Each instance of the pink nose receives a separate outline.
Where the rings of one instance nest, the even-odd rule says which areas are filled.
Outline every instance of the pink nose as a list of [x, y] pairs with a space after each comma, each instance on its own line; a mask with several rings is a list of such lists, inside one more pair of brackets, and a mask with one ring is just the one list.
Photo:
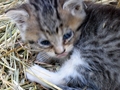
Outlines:
[[63, 51], [58, 53], [59, 52], [55, 52], [55, 54], [59, 55], [65, 52], [65, 48]]
[[59, 54], [57, 55], [64, 53], [65, 51], [64, 47], [60, 46], [57, 46], [53, 49], [55, 49], [55, 54]]

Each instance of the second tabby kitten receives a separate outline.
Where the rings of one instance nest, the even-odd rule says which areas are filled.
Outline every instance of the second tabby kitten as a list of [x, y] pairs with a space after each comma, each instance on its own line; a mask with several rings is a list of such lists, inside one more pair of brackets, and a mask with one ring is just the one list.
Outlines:
[[[58, 60], [65, 60], [61, 67], [59, 71], [53, 72], [47, 70], [37, 65], [35, 65], [29, 68], [33, 73], [34, 75], [42, 77], [50, 82], [59, 86], [64, 90], [80, 90], [84, 89], [89, 90], [119, 90], [120, 86], [120, 59], [119, 61], [120, 55], [120, 26], [119, 28], [120, 20], [120, 9], [107, 5], [102, 5], [90, 3], [84, 3], [80, 0], [66, 0], [68, 1], [60, 0], [29, 0], [29, 3], [24, 4], [17, 8], [9, 10], [6, 14], [14, 20], [20, 30], [23, 40], [29, 42], [34, 49], [44, 53], [40, 54], [41, 58], [45, 54], [45, 58], [41, 59], [44, 63], [44, 59], [47, 61], [51, 58], [54, 58]], [[48, 87], [45, 83], [29, 73], [27, 73], [27, 78], [32, 81], [34, 81]]]

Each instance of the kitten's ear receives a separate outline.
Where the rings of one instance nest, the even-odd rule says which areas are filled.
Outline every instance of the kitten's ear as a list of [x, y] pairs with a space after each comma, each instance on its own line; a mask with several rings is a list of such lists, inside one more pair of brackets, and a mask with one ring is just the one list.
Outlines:
[[26, 26], [24, 26], [26, 21], [28, 20], [29, 16], [28, 12], [23, 8], [14, 8], [12, 9], [8, 9], [10, 10], [6, 11], [6, 16], [10, 18], [12, 21], [16, 23], [17, 27], [21, 30], [24, 30], [22, 29]]
[[59, 3], [62, 8], [63, 8], [64, 3], [68, 0], [59, 0]]
[[63, 9], [67, 10], [67, 11], [71, 12], [72, 15], [75, 16], [82, 18], [83, 16], [83, 19], [86, 15], [85, 11], [84, 10], [83, 4], [83, 0], [66, 0], [63, 5]]
[[24, 10], [11, 9], [6, 12], [6, 16], [8, 17], [16, 23], [20, 23], [24, 22], [29, 18], [29, 14]]
[[59, 5], [60, 8], [58, 8], [59, 14], [62, 14], [60, 15], [62, 20], [63, 20], [64, 24], [65, 25], [70, 27], [68, 28], [71, 28], [73, 30], [77, 30], [77, 29], [81, 24], [84, 20], [86, 16], [86, 12], [84, 11], [83, 0], [59, 0], [60, 4]]

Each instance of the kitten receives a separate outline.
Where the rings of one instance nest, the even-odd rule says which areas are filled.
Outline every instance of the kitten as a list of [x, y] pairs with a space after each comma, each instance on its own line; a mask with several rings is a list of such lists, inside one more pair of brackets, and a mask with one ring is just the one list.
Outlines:
[[[107, 5], [101, 5], [88, 2], [83, 2], [80, 0], [30, 0], [26, 3], [17, 8], [12, 9], [7, 11], [6, 15], [10, 17], [15, 22], [21, 33], [21, 36], [23, 40], [30, 43], [33, 49], [40, 52], [39, 57], [41, 57], [40, 61], [45, 62], [49, 62], [50, 58], [53, 58], [61, 61], [63, 60], [60, 70], [55, 72], [49, 71], [37, 65], [35, 65], [29, 68], [36, 76], [41, 77], [45, 79], [50, 82], [59, 86], [64, 90], [83, 90], [81, 89], [90, 90], [119, 90], [120, 86], [120, 59], [119, 61], [120, 55], [120, 25], [119, 27], [120, 21], [120, 9]], [[26, 71], [28, 80], [34, 81], [43, 85], [49, 88], [44, 82], [40, 80], [36, 77], [27, 72]], [[42, 55], [44, 57], [42, 60]]]
[[[71, 11], [73, 12], [73, 14], [70, 13], [72, 12], [67, 10], [64, 10], [62, 9], [64, 1], [65, 0], [60, 0], [60, 4], [59, 1], [53, 0], [50, 1], [50, 0], [45, 1], [41, 0], [37, 1], [33, 0], [29, 0], [27, 3], [20, 6], [16, 8], [11, 9], [7, 11], [6, 15], [12, 19], [16, 24], [20, 31], [21, 36], [23, 41], [28, 42], [31, 46], [32, 50], [39, 51], [40, 51], [40, 55], [42, 53], [47, 54], [47, 57], [59, 58], [64, 59], [64, 58], [69, 56], [69, 54], [73, 48], [73, 44], [76, 42], [79, 37], [80, 33], [79, 31], [76, 31], [80, 24], [81, 24], [85, 17], [85, 13], [81, 4], [81, 2], [77, 4], [81, 6], [80, 9], [81, 7], [80, 13], [78, 17], [77, 14], [80, 11], [75, 10]], [[74, 16], [74, 11], [77, 13]]]

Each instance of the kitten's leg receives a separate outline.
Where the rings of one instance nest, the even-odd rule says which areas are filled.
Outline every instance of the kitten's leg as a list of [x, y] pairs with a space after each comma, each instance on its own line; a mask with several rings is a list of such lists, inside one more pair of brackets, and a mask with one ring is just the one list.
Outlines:
[[[86, 68], [88, 68], [86, 63], [82, 59], [79, 52], [76, 50], [74, 50], [74, 51], [70, 59], [71, 60], [66, 61], [62, 66], [58, 72], [52, 72], [41, 67], [37, 65], [35, 65], [29, 68], [29, 69], [33, 74], [32, 76], [32, 74], [27, 72], [26, 74], [28, 79], [35, 82], [39, 83], [47, 87], [50, 87], [46, 85], [43, 81], [39, 80], [38, 76], [39, 77], [40, 77], [56, 85], [61, 85], [65, 86], [68, 85], [69, 82], [71, 82], [71, 79], [74, 79], [72, 83], [73, 84], [77, 82], [78, 82], [82, 85], [87, 85], [86, 79], [85, 79], [84, 75], [77, 71], [78, 66], [80, 68], [81, 66], [84, 67], [84, 68], [81, 68], [82, 71], [86, 66]], [[84, 87], [85, 86], [81, 87], [84, 88]], [[88, 90], [90, 90], [89, 88]]]
[[29, 71], [32, 73], [27, 72], [26, 75], [27, 73], [27, 78], [32, 81], [34, 81], [41, 84], [45, 86], [47, 86], [43, 81], [39, 80], [39, 77], [44, 79], [54, 84], [59, 85], [65, 85], [66, 84], [66, 80], [64, 80], [68, 78], [66, 77], [69, 75], [65, 74], [65, 72], [68, 73], [68, 72], [64, 71], [64, 74], [63, 72], [50, 72], [50, 71], [43, 68], [37, 65], [35, 65], [31, 67], [30, 66]]
[[[70, 69], [67, 69], [67, 71], [62, 70], [64, 71], [62, 72], [51, 72], [37, 65], [35, 65], [30, 68], [29, 69], [33, 74], [33, 75], [27, 72], [27, 78], [31, 81], [33, 81], [41, 84], [49, 88], [52, 88], [50, 87], [45, 83], [39, 79], [39, 77], [44, 79], [56, 85], [59, 85], [57, 86], [63, 89], [61, 90], [84, 90], [84, 89], [85, 87], [86, 89], [85, 90], [99, 90], [97, 89], [91, 88], [91, 87], [86, 88], [86, 87], [86, 86], [83, 88], [82, 88], [78, 87], [74, 88], [67, 86], [67, 84], [70, 80], [70, 76], [76, 73], [77, 72], [72, 72], [68, 70]], [[83, 83], [82, 80], [81, 83]]]
[[[41, 84], [45, 86], [48, 86], [46, 84], [37, 78], [38, 77], [40, 77], [54, 84], [59, 85], [65, 85], [69, 82], [69, 78], [68, 77], [72, 75], [74, 73], [75, 74], [74, 77], [77, 73], [75, 69], [75, 65], [73, 64], [76, 64], [72, 62], [75, 60], [78, 60], [80, 58], [79, 55], [76, 54], [76, 59], [74, 56], [69, 60], [64, 63], [64, 65], [62, 65], [62, 66], [58, 72], [52, 72], [41, 67], [37, 65], [35, 65], [29, 68], [29, 69], [33, 74], [33, 75], [27, 72], [27, 78], [32, 81], [34, 81]], [[76, 61], [75, 62], [78, 64]]]

